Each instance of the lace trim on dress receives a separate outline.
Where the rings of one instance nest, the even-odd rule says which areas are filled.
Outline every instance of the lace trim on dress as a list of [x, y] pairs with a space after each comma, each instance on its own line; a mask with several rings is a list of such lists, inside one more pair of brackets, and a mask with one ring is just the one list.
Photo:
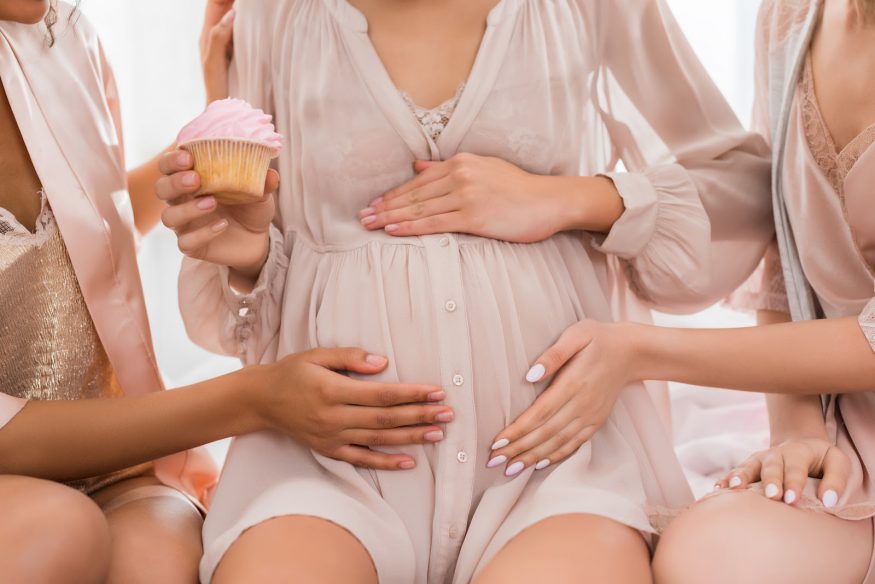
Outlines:
[[875, 125], [871, 126], [858, 135], [840, 152], [823, 117], [816, 96], [811, 59], [810, 54], [806, 59], [803, 76], [800, 86], [800, 104], [804, 131], [813, 157], [839, 196], [843, 198], [843, 184], [852, 168], [862, 155], [875, 141]]
[[402, 91], [400, 93], [405, 102], [411, 110], [425, 131], [433, 141], [436, 141], [446, 128], [457, 106], [463, 91], [465, 87], [465, 83], [460, 85], [453, 97], [436, 107], [431, 109], [423, 108], [415, 104], [411, 97], [406, 93]]
[[874, 353], [875, 351], [875, 297], [866, 305], [859, 317], [859, 324]]
[[36, 221], [34, 233], [20, 223], [14, 215], [5, 208], [0, 207], [0, 245], [7, 245], [40, 247], [53, 236], [57, 228], [44, 191], [39, 190], [41, 209]]

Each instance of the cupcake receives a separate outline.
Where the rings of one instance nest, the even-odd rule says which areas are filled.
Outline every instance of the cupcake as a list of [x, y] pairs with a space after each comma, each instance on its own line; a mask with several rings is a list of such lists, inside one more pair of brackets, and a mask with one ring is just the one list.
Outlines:
[[256, 202], [264, 198], [264, 186], [271, 159], [277, 157], [282, 146], [282, 137], [276, 133], [270, 116], [239, 99], [226, 99], [211, 103], [205, 111], [182, 129], [177, 139], [178, 146], [192, 154], [194, 161], [194, 169], [201, 177], [200, 193], [213, 195], [219, 203], [228, 205]]

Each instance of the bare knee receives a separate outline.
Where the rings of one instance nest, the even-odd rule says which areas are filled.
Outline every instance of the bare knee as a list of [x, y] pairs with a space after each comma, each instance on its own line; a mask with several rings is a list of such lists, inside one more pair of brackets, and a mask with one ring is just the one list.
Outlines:
[[0, 528], [0, 572], [12, 581], [53, 584], [69, 582], [82, 583], [103, 582], [108, 567], [110, 539], [107, 525], [99, 508], [86, 496], [68, 487], [51, 482], [21, 477], [1, 477], [0, 482], [0, 497], [4, 502], [3, 522]]
[[109, 513], [107, 517], [113, 542], [109, 573], [108, 584], [135, 584], [157, 582], [169, 584], [196, 584], [198, 580], [198, 565], [202, 554], [201, 535], [202, 520], [200, 514], [191, 503], [174, 497], [152, 497], [131, 502]]
[[[811, 582], [858, 582], [862, 580], [872, 551], [871, 524], [845, 521], [823, 514], [800, 510], [749, 492], [726, 494], [703, 501], [677, 519], [668, 529], [657, 546], [653, 567], [656, 582], [668, 584], [731, 583], [747, 581], [762, 581], [777, 584], [799, 584]], [[841, 567], [828, 559], [839, 554], [847, 559]]]
[[307, 582], [315, 584], [377, 584], [377, 572], [367, 550], [350, 532], [326, 520], [303, 516], [286, 516], [270, 520], [249, 529], [232, 545], [216, 570], [213, 580], [215, 584], [233, 584], [239, 582], [258, 582], [264, 584], [291, 582]]

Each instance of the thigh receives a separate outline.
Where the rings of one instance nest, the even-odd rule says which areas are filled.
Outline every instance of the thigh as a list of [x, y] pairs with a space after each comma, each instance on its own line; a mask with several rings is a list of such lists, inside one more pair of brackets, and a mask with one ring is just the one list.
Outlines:
[[258, 582], [262, 584], [272, 584], [304, 582], [311, 584], [377, 584], [376, 570], [369, 554], [363, 545], [348, 531], [328, 521], [313, 517], [287, 516], [270, 520], [249, 529], [231, 546], [218, 566], [213, 579], [213, 584], [230, 584], [242, 582]]
[[612, 520], [594, 515], [574, 514], [553, 517], [542, 521], [523, 531], [509, 542], [474, 580], [474, 584], [529, 584], [533, 582], [547, 582], [558, 584], [605, 583], [634, 584], [651, 582], [649, 549], [641, 534], [636, 530]]
[[754, 492], [725, 493], [700, 502], [670, 525], [658, 545], [654, 562], [654, 571], [657, 582], [669, 584], [698, 584], [706, 581], [713, 584], [744, 582], [768, 582], [772, 584], [860, 584], [866, 575], [873, 549], [872, 520], [845, 521], [823, 513], [798, 509], [766, 498]]
[[202, 551], [201, 537], [202, 517], [196, 507], [179, 492], [161, 484], [155, 477], [141, 477], [120, 482], [94, 495], [95, 500], [106, 509], [106, 519], [112, 538], [108, 584], [135, 584], [160, 582], [164, 584], [198, 584], [198, 566]]
[[0, 571], [5, 581], [37, 584], [84, 583], [102, 583], [108, 567], [110, 539], [106, 523], [98, 507], [85, 495], [61, 484], [27, 477], [0, 476]]

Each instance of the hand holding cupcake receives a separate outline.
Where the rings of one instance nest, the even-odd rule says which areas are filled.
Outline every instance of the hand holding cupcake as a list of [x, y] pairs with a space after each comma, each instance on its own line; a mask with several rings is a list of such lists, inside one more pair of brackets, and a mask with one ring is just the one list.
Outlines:
[[164, 175], [155, 185], [157, 196], [169, 204], [162, 216], [163, 223], [177, 234], [179, 248], [187, 256], [232, 268], [232, 279], [237, 289], [244, 290], [258, 275], [268, 253], [269, 228], [275, 212], [274, 198], [269, 196], [278, 186], [279, 174], [269, 167], [271, 159], [278, 155], [283, 140], [274, 130], [270, 117], [241, 100], [231, 99], [215, 102], [179, 133], [179, 149], [164, 155], [159, 164]]
[[239, 99], [226, 99], [212, 102], [205, 111], [182, 129], [177, 139], [178, 147], [191, 153], [194, 159], [194, 170], [200, 175], [201, 181], [200, 193], [212, 195], [221, 204], [229, 205], [256, 202], [264, 197], [263, 189], [270, 161], [278, 156], [282, 146], [282, 137], [276, 133], [270, 116]]

